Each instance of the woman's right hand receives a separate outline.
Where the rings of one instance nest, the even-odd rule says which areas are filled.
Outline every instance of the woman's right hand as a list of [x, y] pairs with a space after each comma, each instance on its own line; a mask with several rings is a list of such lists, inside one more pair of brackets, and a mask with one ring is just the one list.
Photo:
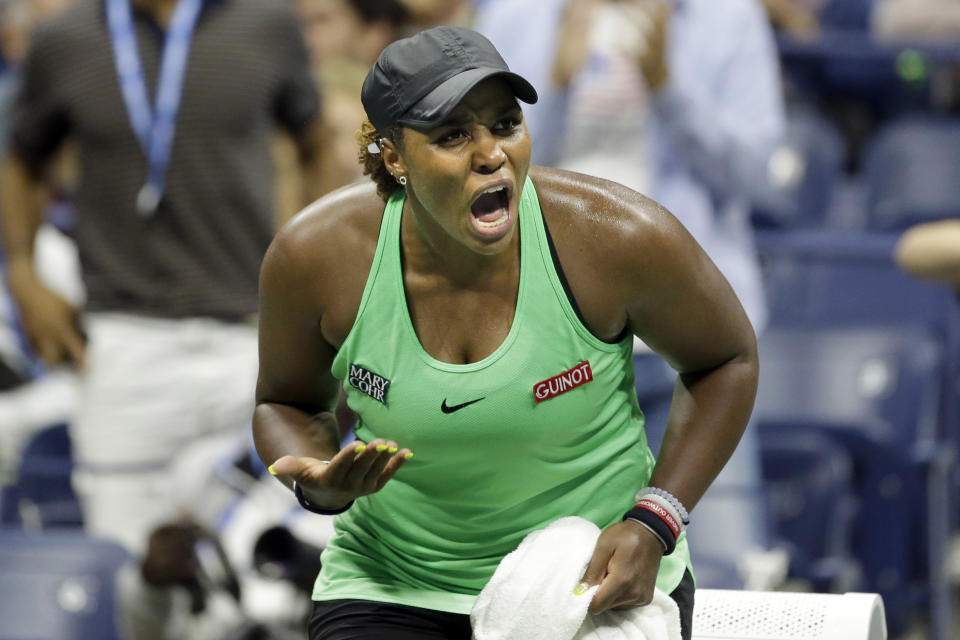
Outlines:
[[79, 311], [64, 299], [41, 283], [39, 279], [32, 275], [23, 275], [11, 273], [9, 281], [10, 291], [17, 304], [23, 326], [31, 345], [39, 356], [50, 366], [71, 362], [81, 368], [85, 365], [86, 338], [79, 327]]
[[305, 498], [312, 504], [327, 509], [339, 509], [357, 498], [377, 492], [384, 486], [414, 453], [408, 449], [399, 447], [395, 442], [376, 439], [367, 444], [356, 440], [340, 450], [329, 462], [311, 457], [282, 456], [269, 467], [270, 474], [295, 481], [300, 486]]

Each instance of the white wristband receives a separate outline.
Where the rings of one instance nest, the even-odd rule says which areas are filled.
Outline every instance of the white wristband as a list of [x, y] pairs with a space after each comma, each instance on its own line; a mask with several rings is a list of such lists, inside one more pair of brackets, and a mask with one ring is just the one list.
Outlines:
[[659, 495], [653, 493], [649, 493], [642, 496], [638, 496], [638, 498], [655, 502], [666, 510], [675, 520], [681, 527], [681, 531], [686, 529], [686, 525], [674, 505], [667, 499]]
[[661, 497], [668, 501], [679, 516], [679, 521], [685, 525], [689, 524], [689, 514], [681, 502], [677, 498], [667, 491], [656, 487], [649, 486], [640, 490], [635, 497], [635, 501], [639, 501], [640, 499], [651, 495]]

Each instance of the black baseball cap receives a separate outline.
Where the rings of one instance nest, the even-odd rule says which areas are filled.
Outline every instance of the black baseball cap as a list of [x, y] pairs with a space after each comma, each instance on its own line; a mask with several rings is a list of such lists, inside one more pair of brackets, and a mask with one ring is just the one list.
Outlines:
[[517, 98], [529, 104], [535, 103], [538, 98], [536, 91], [528, 81], [511, 71], [492, 43], [478, 32], [462, 27], [439, 26], [391, 43], [383, 51], [365, 78], [361, 94], [362, 103], [371, 122], [381, 132], [396, 123], [418, 129], [428, 129], [443, 122], [469, 91], [480, 82], [494, 76], [501, 77], [508, 82]]

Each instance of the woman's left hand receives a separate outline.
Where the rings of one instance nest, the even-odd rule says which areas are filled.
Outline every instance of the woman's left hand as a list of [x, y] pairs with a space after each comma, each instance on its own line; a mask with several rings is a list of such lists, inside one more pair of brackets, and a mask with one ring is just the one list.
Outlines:
[[632, 520], [626, 520], [607, 527], [599, 537], [593, 554], [578, 588], [579, 593], [596, 584], [600, 585], [591, 602], [589, 612], [594, 615], [609, 610], [627, 609], [648, 604], [652, 601], [657, 574], [664, 549], [658, 538], [642, 525]]

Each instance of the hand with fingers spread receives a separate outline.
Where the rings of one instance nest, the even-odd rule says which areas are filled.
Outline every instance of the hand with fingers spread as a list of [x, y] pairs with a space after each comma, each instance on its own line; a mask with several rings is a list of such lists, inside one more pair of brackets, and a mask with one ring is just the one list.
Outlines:
[[609, 610], [627, 609], [648, 604], [652, 601], [658, 570], [665, 549], [659, 539], [642, 525], [632, 520], [625, 520], [606, 528], [599, 537], [592, 557], [575, 593], [582, 594], [595, 585], [600, 585], [591, 602], [589, 612], [594, 615]]
[[377, 492], [387, 483], [414, 453], [407, 448], [400, 449], [395, 442], [376, 439], [367, 444], [356, 441], [343, 448], [329, 461], [308, 457], [283, 456], [269, 466], [270, 474], [296, 482], [310, 504], [331, 511], [344, 507], [357, 498]]

